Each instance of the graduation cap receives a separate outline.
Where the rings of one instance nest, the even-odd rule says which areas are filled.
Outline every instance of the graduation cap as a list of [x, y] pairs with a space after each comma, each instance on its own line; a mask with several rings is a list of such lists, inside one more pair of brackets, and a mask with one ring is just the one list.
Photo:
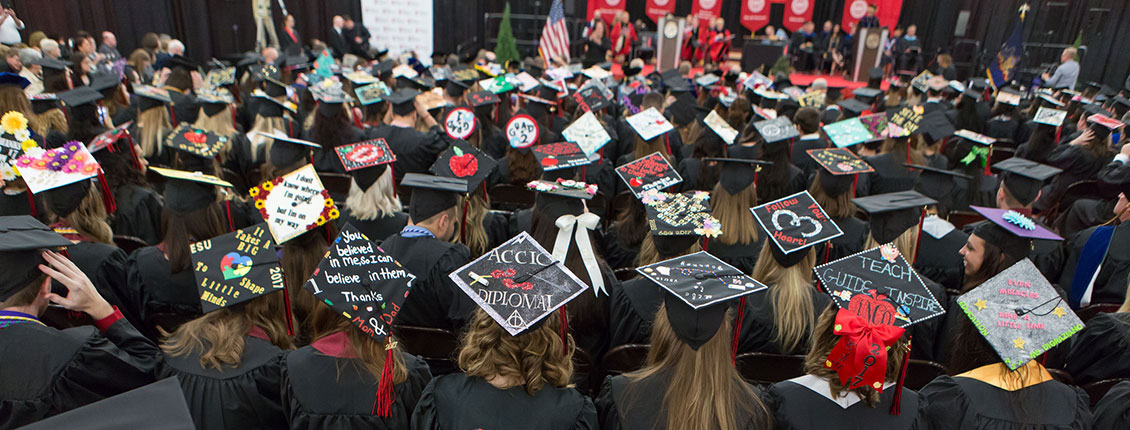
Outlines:
[[970, 80], [969, 87], [975, 90], [975, 91], [982, 92], [990, 86], [989, 80], [986, 78], [974, 78]]
[[1001, 176], [1004, 185], [1012, 196], [1022, 204], [1027, 205], [1035, 201], [1046, 180], [1062, 172], [1062, 169], [1042, 164], [1019, 157], [1011, 157], [992, 166], [993, 171], [1002, 172]]
[[444, 131], [450, 138], [460, 140], [466, 139], [473, 134], [477, 127], [477, 121], [473, 111], [466, 107], [458, 107], [450, 110], [444, 120]]
[[1104, 114], [1093, 114], [1087, 118], [1087, 122], [1090, 124], [1090, 128], [1094, 133], [1096, 138], [1100, 139], [1104, 139], [1117, 129], [1124, 126], [1125, 124]]
[[719, 82], [722, 79], [717, 75], [709, 73], [700, 76], [694, 79], [694, 83], [702, 87], [709, 87]]
[[448, 149], [441, 153], [435, 163], [431, 165], [429, 172], [441, 177], [464, 179], [467, 183], [468, 194], [480, 188], [487, 177], [497, 168], [498, 164], [492, 157], [463, 140], [454, 140]]
[[71, 246], [71, 242], [53, 230], [31, 216], [0, 216], [0, 266], [5, 274], [0, 279], [0, 301], [5, 301], [22, 290], [43, 274], [38, 268], [38, 264], [45, 264], [39, 250]]
[[463, 66], [452, 68], [452, 81], [457, 81], [463, 83], [472, 83], [478, 80], [481, 75], [477, 70]]
[[789, 119], [784, 116], [780, 116], [774, 119], [755, 122], [753, 125], [764, 140], [766, 144], [771, 144], [787, 142], [793, 139], [800, 137], [800, 133]]
[[965, 92], [967, 88], [964, 84], [959, 81], [951, 80], [949, 83], [949, 88], [953, 90], [954, 92], [959, 94]]
[[214, 69], [208, 72], [205, 78], [205, 81], [208, 86], [212, 88], [217, 88], [228, 85], [234, 85], [236, 82], [235, 76], [236, 72], [236, 67], [226, 67], [224, 68]]
[[674, 167], [658, 152], [656, 152], [620, 166], [615, 169], [617, 174], [628, 186], [629, 190], [638, 198], [647, 191], [653, 190], [657, 191], [682, 182], [683, 180]]
[[60, 147], [45, 150], [37, 146], [25, 149], [22, 155], [17, 158], [14, 165], [19, 171], [30, 191], [35, 194], [98, 177], [102, 169], [93, 156], [81, 142], [71, 141]]
[[62, 101], [65, 106], [72, 108], [97, 102], [103, 98], [102, 94], [91, 87], [83, 86], [75, 89], [57, 94], [58, 99]]
[[952, 135], [956, 132], [955, 128], [943, 112], [934, 112], [924, 116], [919, 125], [919, 130], [923, 136], [927, 139], [927, 144], [935, 144]]
[[139, 98], [139, 110], [143, 112], [156, 107], [161, 107], [172, 103], [168, 90], [151, 86], [139, 85], [135, 85], [132, 90]]
[[278, 97], [286, 97], [288, 92], [287, 90], [288, 86], [281, 81], [273, 77], [267, 77], [263, 79], [265, 92], [268, 96], [273, 98]]
[[1050, 94], [1044, 93], [1040, 93], [1038, 96], [1040, 100], [1042, 107], [1051, 108], [1060, 108], [1065, 107], [1065, 104]]
[[165, 208], [169, 209], [175, 214], [183, 216], [217, 202], [217, 193], [216, 186], [231, 188], [232, 184], [217, 177], [199, 172], [192, 172], [156, 167], [147, 168], [168, 179], [165, 184], [164, 199]]
[[863, 102], [855, 98], [841, 100], [835, 104], [845, 113], [845, 118], [851, 118], [860, 116], [863, 112], [871, 109], [871, 105]]
[[924, 114], [924, 109], [922, 105], [911, 107], [903, 107], [900, 109], [887, 111], [887, 136], [894, 138], [910, 136], [919, 132], [919, 126]]
[[936, 200], [947, 209], [952, 207], [954, 188], [954, 179], [958, 177], [969, 181], [973, 177], [953, 171], [936, 168], [929, 166], [904, 163], [905, 167], [921, 170], [917, 178], [915, 190], [928, 197]]
[[887, 244], [817, 267], [813, 270], [824, 288], [839, 309], [833, 333], [841, 336], [827, 358], [825, 367], [836, 371], [846, 390], [867, 387], [882, 392], [887, 370], [887, 350], [895, 345], [907, 327], [944, 314], [945, 309], [894, 245]]
[[929, 82], [935, 75], [927, 70], [924, 70], [910, 81], [910, 84], [913, 88], [921, 93], [925, 93], [929, 86]]
[[460, 196], [468, 194], [471, 190], [466, 179], [426, 175], [415, 173], [407, 173], [399, 185], [413, 188], [409, 208], [409, 215], [413, 223], [419, 223], [427, 220], [440, 213], [456, 206]]
[[709, 204], [710, 193], [703, 191], [695, 191], [673, 194], [652, 190], [643, 193], [642, 199], [647, 215], [647, 222], [656, 246], [662, 255], [676, 255], [689, 248], [701, 236], [716, 237], [722, 234], [720, 221], [712, 216]]
[[1069, 338], [1084, 328], [1084, 324], [1030, 260], [1025, 258], [982, 284], [957, 298], [957, 303], [1000, 357], [1002, 362], [1011, 370], [1017, 369]]
[[937, 201], [915, 191], [904, 191], [851, 199], [854, 204], [869, 215], [869, 222], [872, 236], [878, 244], [883, 244], [891, 243], [908, 229], [920, 222], [924, 208], [930, 205], [937, 205]]
[[589, 288], [560, 261], [556, 259], [525, 231], [447, 276], [482, 309], [513, 337], [539, 326], [543, 319]]
[[929, 90], [939, 92], [945, 89], [949, 86], [949, 82], [939, 75], [934, 75], [926, 82], [926, 86]]
[[[572, 199], [591, 200], [599, 190], [597, 184], [587, 184], [584, 182], [568, 179], [558, 178], [554, 181], [544, 179], [532, 181], [526, 184], [527, 188], [541, 193], [538, 197], [540, 198], [542, 194], [557, 197], [562, 197]], [[536, 202], [534, 206], [539, 206]]]
[[982, 99], [982, 93], [983, 89], [981, 90], [976, 89], [971, 86], [967, 90], [962, 93], [962, 96], [970, 99], [975, 102], [980, 102]]
[[1066, 118], [1067, 112], [1063, 110], [1054, 109], [1041, 106], [1038, 110], [1032, 121], [1036, 123], [1048, 125], [1053, 127], [1057, 127], [1061, 126]]
[[45, 79], [52, 73], [62, 73], [66, 71], [68, 67], [74, 65], [71, 62], [47, 57], [42, 57], [29, 64], [42, 66]]
[[402, 108], [408, 105], [415, 103], [416, 98], [420, 93], [419, 91], [407, 88], [398, 88], [390, 94], [384, 97], [396, 108]]
[[883, 69], [880, 67], [875, 67], [868, 70], [868, 76], [870, 80], [882, 80], [884, 75]]
[[[528, 115], [524, 114], [520, 114], [512, 117], [508, 122], [504, 132], [511, 147], [518, 149], [522, 149], [527, 148], [537, 143], [539, 135], [539, 127], [536, 121]], [[574, 142], [581, 146], [580, 142]]]
[[467, 95], [467, 99], [471, 106], [477, 108], [482, 106], [496, 104], [500, 103], [500, 100], [497, 95], [489, 91], [479, 91]]
[[1031, 240], [1035, 239], [1063, 241], [1063, 238], [1038, 224], [1030, 217], [1010, 209], [1002, 209], [971, 206], [969, 207], [985, 217], [988, 221], [978, 223], [973, 229], [973, 233], [987, 242], [995, 245], [1006, 254], [1018, 260], [1028, 256], [1032, 248]]
[[262, 95], [255, 95], [264, 102], [257, 103], [259, 109], [258, 114], [265, 117], [282, 117], [285, 111], [293, 114], [297, 114], [297, 106], [289, 101], [280, 101], [275, 98]]
[[89, 88], [101, 93], [116, 88], [121, 82], [121, 78], [110, 73], [99, 73], [91, 77], [90, 80]]
[[253, 80], [259, 82], [265, 81], [269, 79], [277, 80], [281, 78], [281, 73], [275, 65], [271, 64], [264, 64], [250, 67], [249, 70], [251, 72]]
[[591, 164], [592, 158], [584, 153], [580, 146], [572, 142], [564, 141], [560, 142], [531, 146], [530, 150], [538, 161], [543, 171], [551, 171], [569, 168]]
[[867, 127], [861, 122], [859, 118], [851, 118], [822, 126], [824, 132], [836, 147], [840, 148], [844, 148], [852, 146], [872, 140], [874, 137]]
[[388, 164], [396, 161], [396, 157], [383, 137], [336, 147], [334, 150], [341, 162], [344, 169], [352, 175], [362, 190], [367, 190], [384, 172]]
[[360, 70], [344, 73], [342, 76], [350, 82], [357, 86], [366, 85], [378, 82], [380, 82], [380, 80], [368, 72]]
[[194, 243], [190, 247], [201, 305], [204, 313], [235, 306], [261, 296], [284, 289], [278, 254], [265, 224], [258, 224], [210, 239]]
[[514, 85], [507, 80], [504, 75], [491, 78], [485, 79], [478, 82], [479, 86], [485, 90], [493, 93], [498, 94], [513, 90], [515, 89]]
[[648, 141], [660, 135], [669, 132], [675, 128], [665, 116], [653, 107], [625, 118], [628, 123], [633, 129], [643, 140]]
[[663, 261], [636, 269], [638, 273], [662, 287], [667, 293], [664, 298], [666, 315], [676, 336], [696, 351], [715, 336], [729, 308], [727, 301], [741, 298], [750, 294], [766, 290], [766, 286], [706, 252], [699, 252]]
[[759, 224], [773, 242], [773, 254], [776, 261], [785, 267], [790, 267], [800, 262], [807, 254], [807, 249], [818, 244], [828, 241], [843, 234], [842, 230], [838, 227], [807, 191], [803, 191], [750, 209]]
[[953, 134], [959, 137], [979, 145], [985, 146], [989, 146], [995, 143], [996, 139], [968, 130], [963, 129], [955, 132]]
[[[707, 126], [711, 130], [716, 134], [728, 145], [735, 144], [739, 133], [715, 111], [712, 109], [703, 121]], [[782, 117], [770, 120], [762, 121], [768, 123], [771, 121], [784, 121], [787, 123], [787, 118]]]
[[874, 168], [850, 150], [845, 148], [829, 148], [825, 149], [810, 149], [805, 152], [822, 168], [818, 173], [823, 191], [830, 196], [835, 197], [852, 190], [857, 174], [873, 172]]
[[194, 430], [195, 426], [180, 384], [176, 377], [168, 377], [160, 381], [116, 395], [55, 415], [20, 428], [26, 430], [45, 430], [65, 428], [82, 428], [88, 430], [110, 430], [126, 428], [142, 428], [156, 430]]
[[571, 95], [582, 109], [589, 112], [603, 109], [612, 105], [611, 100], [604, 92], [606, 89], [601, 86], [595, 85], [587, 85]]
[[611, 141], [611, 137], [591, 110], [580, 117], [562, 131], [562, 137], [566, 140], [576, 143], [581, 147], [585, 154], [590, 156], [600, 150], [607, 142]]
[[198, 63], [181, 55], [172, 55], [167, 61], [165, 66], [169, 68], [182, 68], [188, 71], [198, 71], [202, 68]]
[[18, 74], [7, 72], [2, 72], [0, 75], [0, 86], [9, 85], [18, 86], [23, 89], [30, 85], [30, 81], [22, 76]]
[[998, 93], [996, 99], [997, 102], [1005, 104], [1014, 106], [1018, 106], [1020, 102], [1021, 98], [1021, 94], [1010, 88], [1002, 88]]
[[59, 107], [59, 99], [55, 93], [39, 93], [41, 94], [29, 95], [28, 97], [34, 114], [40, 115], [48, 111]]
[[254, 199], [256, 207], [267, 224], [277, 244], [282, 244], [308, 231], [323, 225], [339, 216], [339, 212], [333, 200], [325, 189], [312, 164], [308, 164], [288, 174], [263, 183], [249, 192]]
[[762, 166], [772, 165], [772, 162], [758, 160], [754, 159], [751, 148], [736, 145], [728, 148], [730, 158], [704, 158], [703, 161], [710, 161], [722, 163], [718, 181], [725, 191], [731, 194], [737, 194], [754, 184], [756, 177]]
[[867, 87], [862, 87], [854, 90], [852, 93], [856, 100], [870, 105], [875, 103], [879, 97], [883, 94], [881, 90]]
[[380, 102], [391, 93], [386, 84], [382, 82], [377, 82], [372, 84], [353, 88], [360, 104], [365, 106]]
[[227, 143], [229, 138], [207, 130], [195, 128], [186, 123], [182, 123], [166, 136], [164, 140], [165, 146], [186, 152], [195, 156], [207, 159], [211, 159], [215, 158]]
[[415, 281], [416, 277], [363, 233], [347, 222], [331, 245], [311, 277], [304, 285], [305, 289], [317, 299], [339, 313], [357, 329], [379, 342], [385, 342], [391, 334], [393, 324]]
[[459, 97], [463, 96], [466, 90], [470, 88], [470, 85], [461, 81], [454, 79], [448, 79], [446, 83], [444, 88], [446, 93], [450, 94], [454, 97]]

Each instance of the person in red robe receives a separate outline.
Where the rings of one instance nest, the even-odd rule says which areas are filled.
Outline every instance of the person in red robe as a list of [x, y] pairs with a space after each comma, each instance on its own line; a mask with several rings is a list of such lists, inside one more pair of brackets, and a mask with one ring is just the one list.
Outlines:
[[698, 24], [698, 19], [693, 15], [688, 15], [685, 22], [683, 42], [681, 53], [682, 60], [694, 63], [701, 58], [700, 42]]
[[732, 35], [725, 27], [724, 18], [718, 17], [713, 20], [708, 31], [708, 41], [706, 45], [706, 50], [705, 61], [710, 64], [719, 64], [725, 60], [732, 45]]
[[635, 29], [630, 20], [628, 11], [620, 11], [616, 15], [611, 25], [610, 41], [612, 45], [610, 52], [614, 62], [622, 64], [631, 53], [633, 45], [638, 39]]

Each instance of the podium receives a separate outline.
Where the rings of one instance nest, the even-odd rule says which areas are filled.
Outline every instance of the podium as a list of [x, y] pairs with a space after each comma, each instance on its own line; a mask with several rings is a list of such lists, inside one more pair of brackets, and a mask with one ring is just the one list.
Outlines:
[[852, 81], [864, 81], [868, 80], [868, 74], [871, 69], [880, 66], [883, 54], [883, 49], [886, 44], [889, 33], [887, 28], [862, 28], [858, 30], [858, 35], [856, 42], [854, 60], [854, 66], [852, 77]]
[[685, 26], [685, 18], [675, 18], [671, 19], [661, 18], [658, 23], [656, 57], [657, 55], [656, 70], [660, 71], [677, 68], [681, 59]]

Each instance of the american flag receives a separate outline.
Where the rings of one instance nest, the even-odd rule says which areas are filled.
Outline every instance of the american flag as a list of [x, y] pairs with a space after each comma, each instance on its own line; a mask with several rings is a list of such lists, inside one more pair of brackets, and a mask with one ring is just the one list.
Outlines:
[[539, 51], [548, 66], [554, 57], [559, 57], [568, 62], [570, 58], [569, 51], [569, 36], [564, 17], [563, 7], [561, 0], [554, 0], [539, 42]]

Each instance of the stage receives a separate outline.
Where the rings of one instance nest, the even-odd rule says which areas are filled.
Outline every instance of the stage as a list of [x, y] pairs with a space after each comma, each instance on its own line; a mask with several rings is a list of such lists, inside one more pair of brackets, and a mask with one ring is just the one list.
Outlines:
[[[792, 73], [789, 78], [793, 85], [801, 87], [808, 87], [814, 81], [819, 78], [824, 78], [827, 82], [829, 88], [842, 88], [845, 97], [849, 96], [852, 90], [866, 86], [866, 81], [855, 82], [840, 76], [835, 76], [826, 74]], [[620, 65], [614, 63], [612, 66], [612, 72], [614, 76], [623, 77], [622, 69]], [[653, 65], [645, 65], [641, 73], [645, 75], [650, 74], [654, 69]], [[691, 74], [693, 76], [703, 73], [703, 68], [699, 67], [692, 69]], [[889, 86], [889, 80], [884, 80], [880, 88], [885, 91]], [[770, 80], [774, 77], [769, 76]]]

